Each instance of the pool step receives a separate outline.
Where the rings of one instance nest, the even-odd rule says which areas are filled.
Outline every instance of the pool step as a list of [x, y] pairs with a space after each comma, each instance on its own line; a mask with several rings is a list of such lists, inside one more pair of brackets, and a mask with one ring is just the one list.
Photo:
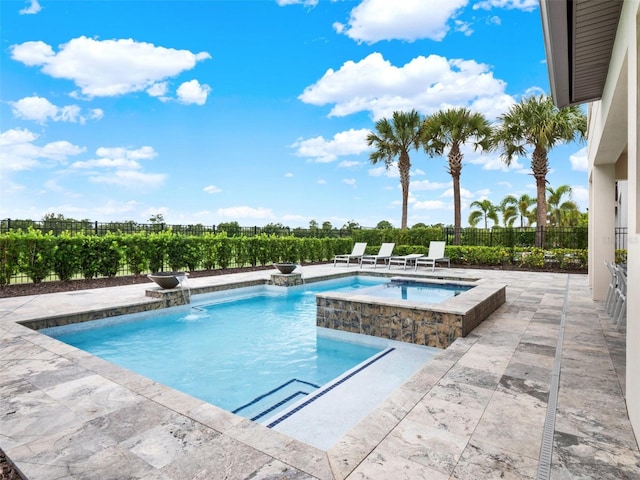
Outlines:
[[296, 401], [321, 387], [313, 383], [294, 378], [257, 397], [251, 401], [233, 410], [232, 413], [238, 414], [249, 418], [253, 421], [257, 421], [267, 415], [272, 414]]

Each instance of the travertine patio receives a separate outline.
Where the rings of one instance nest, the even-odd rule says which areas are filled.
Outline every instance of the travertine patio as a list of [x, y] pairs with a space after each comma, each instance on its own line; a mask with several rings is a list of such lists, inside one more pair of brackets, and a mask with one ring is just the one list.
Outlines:
[[[608, 479], [640, 478], [640, 454], [626, 412], [624, 397], [625, 332], [616, 333], [601, 304], [590, 299], [586, 275], [452, 269], [435, 269], [440, 276], [454, 270], [457, 276], [481, 277], [507, 284], [507, 301], [469, 335], [454, 342], [327, 451], [323, 451], [229, 413], [75, 349], [16, 322], [135, 305], [142, 307], [157, 300], [144, 296], [148, 284], [0, 300], [0, 447], [28, 479], [155, 479], [386, 479], [589, 478]], [[189, 280], [191, 287], [268, 278], [268, 271]], [[346, 271], [348, 267], [328, 265], [302, 268], [306, 278]], [[553, 375], [555, 362], [560, 368], [559, 377]], [[558, 408], [547, 411], [550, 400]]]

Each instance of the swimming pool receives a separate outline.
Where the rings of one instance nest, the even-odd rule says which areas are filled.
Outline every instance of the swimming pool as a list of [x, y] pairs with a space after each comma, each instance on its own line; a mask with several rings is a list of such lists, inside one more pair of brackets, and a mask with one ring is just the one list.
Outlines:
[[370, 344], [349, 342], [325, 336], [316, 326], [316, 293], [330, 291], [353, 291], [388, 281], [380, 278], [355, 277], [286, 288], [265, 286], [236, 289], [218, 293], [194, 296], [192, 305], [40, 330], [45, 334], [244, 417], [259, 421], [289, 406], [384, 349]]

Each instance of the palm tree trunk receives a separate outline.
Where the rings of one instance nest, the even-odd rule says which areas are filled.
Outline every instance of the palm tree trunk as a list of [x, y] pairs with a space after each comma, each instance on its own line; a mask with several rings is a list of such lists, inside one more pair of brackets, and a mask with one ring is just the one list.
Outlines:
[[402, 208], [401, 229], [407, 229], [407, 224], [408, 201], [410, 178], [410, 169], [411, 165], [409, 155], [405, 150], [400, 153], [398, 166], [402, 191]]
[[452, 177], [453, 183], [454, 211], [454, 245], [460, 245], [461, 229], [461, 210], [460, 187], [460, 179], [462, 167], [462, 156], [458, 144], [453, 144], [448, 156], [449, 168], [449, 172]]
[[534, 177], [536, 181], [537, 198], [536, 237], [536, 246], [540, 248], [544, 248], [544, 235], [546, 226], [547, 216], [546, 191], [546, 176], [548, 172], [548, 162], [546, 150], [540, 146], [536, 146], [532, 156], [532, 169]]

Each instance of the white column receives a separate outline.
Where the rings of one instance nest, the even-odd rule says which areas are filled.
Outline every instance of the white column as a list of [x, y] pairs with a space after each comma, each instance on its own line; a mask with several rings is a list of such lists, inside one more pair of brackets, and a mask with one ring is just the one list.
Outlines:
[[632, 24], [628, 50], [628, 143], [628, 199], [627, 203], [628, 221], [628, 235], [627, 244], [628, 248], [627, 325], [626, 366], [626, 397], [629, 416], [637, 439], [640, 439], [640, 277], [640, 136], [638, 130], [640, 126], [640, 97], [638, 91], [640, 87], [640, 67], [638, 57], [640, 53], [640, 2], [636, 0], [635, 18], [628, 19]]
[[609, 283], [610, 276], [604, 261], [615, 261], [615, 164], [607, 164], [603, 165], [594, 165], [592, 170], [590, 186], [590, 198], [597, 200], [590, 202], [589, 221], [589, 281], [592, 288], [592, 299], [597, 300], [605, 300]]
[[595, 267], [594, 269], [595, 262], [594, 259], [594, 249], [590, 247], [594, 244], [595, 228], [594, 230], [595, 221], [593, 217], [595, 212], [594, 205], [594, 196], [592, 176], [593, 169], [591, 167], [589, 173], [588, 186], [589, 203], [588, 206], [588, 284], [591, 289], [593, 288]]

